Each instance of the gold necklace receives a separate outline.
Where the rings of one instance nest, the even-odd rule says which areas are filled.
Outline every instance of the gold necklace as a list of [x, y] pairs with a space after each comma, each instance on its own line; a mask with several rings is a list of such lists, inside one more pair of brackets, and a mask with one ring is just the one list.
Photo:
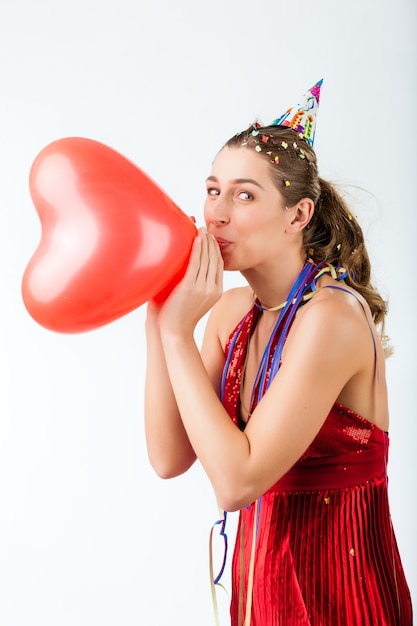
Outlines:
[[[338, 275], [343, 275], [346, 271], [343, 267], [336, 268], [330, 264], [328, 266], [324, 267], [320, 270], [315, 278], [314, 285], [312, 286], [313, 290], [309, 293], [304, 295], [302, 298], [302, 302], [306, 302], [322, 289], [323, 287], [315, 288], [315, 284], [320, 277], [326, 273], [330, 273], [332, 278], [337, 279]], [[288, 304], [288, 300], [274, 307], [264, 307], [260, 302], [256, 294], [252, 294], [254, 295], [254, 304], [259, 309], [264, 311], [275, 312], [283, 308]], [[293, 300], [293, 304], [296, 302]]]

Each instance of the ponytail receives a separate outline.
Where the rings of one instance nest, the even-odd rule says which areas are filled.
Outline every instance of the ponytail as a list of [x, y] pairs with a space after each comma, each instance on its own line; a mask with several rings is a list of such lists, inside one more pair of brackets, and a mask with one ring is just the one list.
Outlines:
[[362, 295], [369, 305], [375, 325], [382, 325], [382, 333], [387, 308], [387, 304], [371, 283], [371, 266], [361, 227], [350, 211], [345, 201], [333, 185], [319, 177], [321, 191], [312, 220], [304, 232], [304, 244], [308, 255], [316, 262], [326, 261], [336, 266], [343, 266], [347, 272], [346, 283]]

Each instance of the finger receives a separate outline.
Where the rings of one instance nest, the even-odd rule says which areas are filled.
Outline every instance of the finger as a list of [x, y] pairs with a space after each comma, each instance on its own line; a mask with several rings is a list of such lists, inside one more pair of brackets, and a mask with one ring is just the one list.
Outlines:
[[[219, 284], [219, 275], [223, 276], [222, 275], [223, 265], [223, 261], [220, 253], [220, 249], [218, 243], [212, 235], [209, 235], [208, 239], [209, 257], [209, 266], [208, 270], [207, 279], [209, 281], [216, 286]], [[220, 280], [220, 285], [222, 282]]]
[[205, 228], [200, 228], [198, 238], [200, 242], [200, 253], [197, 271], [196, 274], [196, 282], [199, 286], [203, 286], [206, 282], [210, 264], [210, 260], [209, 243], [208, 234]]
[[205, 228], [200, 228], [198, 238], [200, 242], [200, 255], [198, 269], [196, 266], [196, 273], [195, 278], [196, 282], [196, 286], [205, 291], [207, 287], [211, 290], [215, 289], [222, 289], [223, 279], [223, 261], [218, 243], [212, 235], [208, 233]]
[[201, 253], [202, 243], [200, 233], [194, 239], [189, 260], [187, 268], [182, 282], [194, 285], [197, 279], [201, 261]]
[[214, 241], [217, 259], [217, 264], [216, 283], [221, 289], [223, 292], [223, 286], [224, 266], [224, 262], [219, 245], [213, 236]]

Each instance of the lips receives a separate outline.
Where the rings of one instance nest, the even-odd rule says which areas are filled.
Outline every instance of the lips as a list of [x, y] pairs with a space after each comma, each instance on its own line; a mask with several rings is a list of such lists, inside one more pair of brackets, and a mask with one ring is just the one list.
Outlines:
[[221, 250], [222, 250], [229, 246], [231, 243], [230, 241], [217, 237], [216, 236], [216, 240]]

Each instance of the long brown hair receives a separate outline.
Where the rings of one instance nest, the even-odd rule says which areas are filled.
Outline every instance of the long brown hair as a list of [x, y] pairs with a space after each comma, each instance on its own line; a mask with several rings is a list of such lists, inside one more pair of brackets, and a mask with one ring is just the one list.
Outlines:
[[244, 146], [253, 149], [270, 164], [271, 175], [287, 206], [292, 207], [303, 198], [309, 198], [314, 201], [315, 209], [312, 219], [303, 232], [303, 240], [306, 256], [318, 263], [323, 261], [345, 268], [347, 272], [346, 283], [362, 295], [369, 305], [375, 324], [381, 326], [381, 337], [383, 338], [384, 319], [387, 312], [387, 304], [371, 283], [371, 267], [361, 228], [345, 201], [333, 185], [319, 177], [316, 155], [311, 145], [294, 130], [280, 126], [261, 127], [253, 125], [230, 139], [225, 145], [230, 148], [238, 148]]

